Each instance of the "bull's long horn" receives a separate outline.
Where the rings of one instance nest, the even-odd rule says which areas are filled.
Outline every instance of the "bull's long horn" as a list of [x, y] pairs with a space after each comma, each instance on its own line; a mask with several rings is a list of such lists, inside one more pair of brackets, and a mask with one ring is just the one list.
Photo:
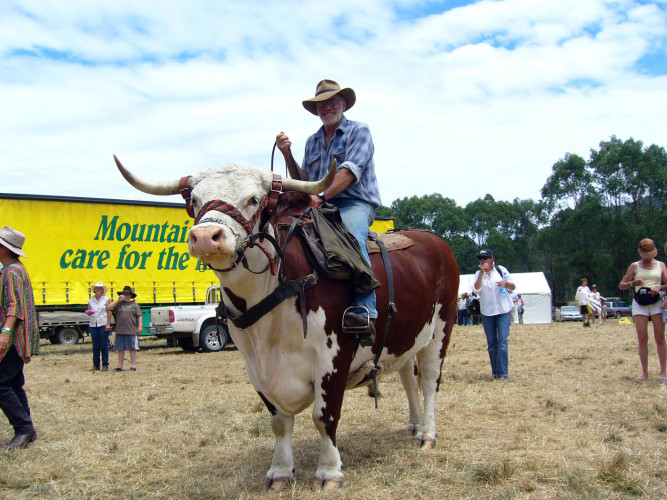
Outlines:
[[149, 182], [137, 177], [126, 169], [121, 163], [118, 158], [114, 154], [114, 159], [117, 166], [122, 175], [132, 186], [141, 191], [149, 194], [162, 195], [170, 195], [179, 193], [179, 181], [161, 182]]
[[282, 184], [285, 191], [297, 191], [309, 194], [317, 194], [322, 192], [328, 188], [333, 183], [337, 168], [337, 162], [334, 158], [333, 164], [327, 176], [319, 181], [303, 181], [291, 179], [283, 179]]

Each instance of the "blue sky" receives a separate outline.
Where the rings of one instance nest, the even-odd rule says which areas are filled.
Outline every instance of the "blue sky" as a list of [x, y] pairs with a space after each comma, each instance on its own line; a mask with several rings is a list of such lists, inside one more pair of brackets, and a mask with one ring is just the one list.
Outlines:
[[[224, 1], [192, 0], [187, 2], [64, 0], [6, 0], [0, 4], [0, 146], [2, 157], [2, 192], [135, 199], [149, 198], [127, 186], [114, 168], [113, 153], [141, 177], [170, 180], [224, 163], [241, 163], [268, 170], [274, 137], [282, 129], [292, 138], [294, 154], [300, 161], [307, 138], [321, 123], [301, 107], [301, 101], [312, 96], [318, 80], [329, 77], [356, 90], [357, 103], [346, 116], [369, 124], [375, 141], [377, 173], [384, 205], [406, 196], [440, 193], [462, 206], [489, 193], [498, 200], [537, 198], [554, 164], [568, 152], [584, 156], [612, 135], [667, 147], [667, 1], [601, 0], [363, 1]], [[275, 169], [285, 172], [280, 157]]]

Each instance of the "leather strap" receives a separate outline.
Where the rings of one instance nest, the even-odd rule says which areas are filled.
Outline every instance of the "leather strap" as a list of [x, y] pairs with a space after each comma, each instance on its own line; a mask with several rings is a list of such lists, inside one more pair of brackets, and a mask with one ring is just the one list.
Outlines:
[[378, 365], [382, 352], [387, 340], [393, 315], [397, 310], [394, 299], [394, 281], [392, 267], [388, 252], [384, 243], [378, 238], [373, 238], [380, 249], [387, 277], [388, 309], [384, 332], [382, 339], [379, 345], [374, 358], [374, 368], [355, 386], [360, 386], [372, 378], [375, 396], [375, 408], [378, 409], [378, 389], [376, 376], [378, 369]]
[[301, 293], [302, 303], [302, 319], [303, 313], [306, 309], [305, 302], [305, 289], [309, 288], [317, 284], [318, 280], [316, 274], [310, 274], [306, 276], [295, 280], [282, 281], [274, 291], [244, 313], [239, 315], [236, 314], [227, 307], [222, 298], [216, 309], [218, 315], [222, 318], [229, 319], [238, 328], [245, 329], [257, 322], [262, 317], [286, 299], [298, 293]]
[[195, 218], [194, 211], [191, 201], [191, 191], [188, 186], [188, 182], [191, 176], [183, 176], [179, 181], [179, 192], [185, 201], [186, 207], [186, 211], [191, 218]]

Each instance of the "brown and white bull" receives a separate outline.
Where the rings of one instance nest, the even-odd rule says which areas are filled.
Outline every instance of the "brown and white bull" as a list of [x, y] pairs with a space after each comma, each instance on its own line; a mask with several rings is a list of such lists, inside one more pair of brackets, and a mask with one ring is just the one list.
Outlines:
[[[382, 285], [377, 291], [377, 337], [373, 347], [356, 349], [354, 336], [341, 333], [341, 319], [348, 302], [348, 291], [344, 282], [320, 276], [316, 285], [285, 300], [245, 330], [229, 324], [231, 336], [245, 359], [248, 376], [272, 416], [271, 424], [276, 440], [271, 466], [266, 475], [267, 485], [277, 490], [284, 488], [293, 478], [294, 464], [291, 440], [295, 416], [313, 404], [312, 419], [321, 436], [319, 459], [313, 488], [334, 489], [342, 484], [341, 460], [336, 445], [336, 434], [345, 390], [358, 384], [373, 366], [373, 359], [381, 343], [387, 319], [388, 294], [387, 275], [379, 253], [371, 253], [371, 262], [376, 277]], [[397, 371], [407, 394], [409, 410], [408, 431], [414, 434], [424, 448], [432, 448], [436, 442], [435, 403], [444, 359], [455, 319], [459, 271], [450, 247], [436, 235], [422, 231], [401, 232], [411, 244], [389, 253], [393, 269], [396, 309], [380, 359], [381, 373]], [[141, 191], [161, 195], [189, 191], [197, 223], [189, 231], [189, 252], [214, 269], [220, 281], [224, 300], [232, 312], [243, 313], [273, 292], [280, 279], [266, 263], [278, 265], [279, 254], [272, 245], [252, 245], [249, 236], [262, 230], [283, 242], [275, 217], [262, 216], [274, 179], [270, 172], [234, 165], [209, 170], [187, 178], [187, 182], [147, 182], [132, 175], [116, 160], [118, 167], [128, 182]], [[288, 240], [282, 269], [286, 279], [294, 279], [314, 272], [298, 238]], [[313, 194], [324, 191], [333, 180], [335, 165], [328, 177], [316, 183], [283, 179], [282, 190]], [[283, 194], [278, 204], [307, 204], [308, 197], [290, 193], [291, 197]], [[243, 253], [247, 262], [247, 268], [237, 262]], [[307, 319], [307, 333], [304, 337], [303, 317]], [[423, 396], [423, 408], [419, 398], [419, 388]]]

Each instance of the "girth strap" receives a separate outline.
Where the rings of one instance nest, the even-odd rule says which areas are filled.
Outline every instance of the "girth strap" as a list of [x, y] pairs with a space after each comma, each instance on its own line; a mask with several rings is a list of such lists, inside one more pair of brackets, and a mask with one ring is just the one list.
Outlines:
[[378, 238], [376, 241], [381, 251], [382, 259], [384, 263], [387, 277], [388, 297], [388, 310], [384, 333], [374, 359], [374, 367], [371, 372], [373, 381], [374, 389], [375, 408], [378, 409], [378, 390], [376, 378], [378, 363], [387, 340], [390, 327], [393, 315], [397, 310], [394, 300], [394, 283], [392, 267], [385, 244]]
[[374, 366], [371, 370], [355, 387], [359, 386], [372, 379], [373, 383], [375, 404], [375, 408], [378, 409], [378, 390], [376, 377], [378, 370], [378, 365], [382, 352], [387, 340], [393, 315], [397, 310], [394, 300], [394, 281], [391, 263], [386, 246], [379, 238], [373, 238], [380, 250], [386, 273], [387, 279], [388, 305], [387, 317], [383, 336], [376, 352], [374, 359]]
[[313, 286], [317, 283], [317, 275], [313, 274], [308, 275], [294, 280], [282, 281], [280, 283], [273, 292], [242, 314], [238, 315], [229, 309], [222, 298], [216, 309], [217, 314], [221, 317], [229, 320], [238, 328], [245, 329], [257, 322], [262, 317], [286, 299], [300, 292], [302, 313], [302, 319], [304, 323], [304, 337], [306, 334], [306, 317], [305, 290]]

